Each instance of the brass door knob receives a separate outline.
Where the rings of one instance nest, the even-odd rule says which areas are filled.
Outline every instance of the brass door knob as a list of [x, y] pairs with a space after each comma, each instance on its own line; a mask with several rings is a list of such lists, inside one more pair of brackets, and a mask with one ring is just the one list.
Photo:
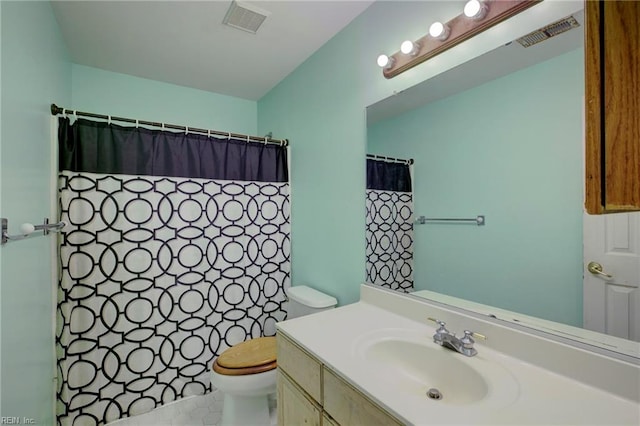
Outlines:
[[599, 275], [604, 277], [607, 279], [613, 279], [613, 276], [605, 273], [603, 272], [603, 268], [601, 264], [591, 261], [587, 266], [588, 271], [593, 274], [595, 275]]

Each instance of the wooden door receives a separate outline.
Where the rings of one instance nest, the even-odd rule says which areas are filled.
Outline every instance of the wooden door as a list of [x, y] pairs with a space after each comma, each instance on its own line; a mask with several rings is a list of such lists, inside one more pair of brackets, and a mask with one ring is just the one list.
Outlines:
[[[640, 257], [640, 213], [617, 213], [605, 215], [584, 215], [584, 328], [631, 340], [640, 341]], [[601, 273], [588, 272], [588, 264], [596, 261], [602, 268]]]
[[593, 214], [620, 211], [640, 211], [640, 54], [640, 1], [617, 1], [587, 0], [585, 7], [586, 19], [585, 42], [586, 150], [586, 210]]

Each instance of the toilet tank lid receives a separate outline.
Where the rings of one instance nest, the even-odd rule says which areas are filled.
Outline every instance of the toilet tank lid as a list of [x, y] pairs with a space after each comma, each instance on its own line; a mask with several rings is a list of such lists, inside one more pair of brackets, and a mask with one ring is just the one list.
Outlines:
[[296, 286], [288, 288], [286, 291], [287, 296], [291, 299], [304, 305], [314, 308], [328, 308], [337, 305], [337, 300], [333, 297], [309, 287], [303, 285], [301, 286]]

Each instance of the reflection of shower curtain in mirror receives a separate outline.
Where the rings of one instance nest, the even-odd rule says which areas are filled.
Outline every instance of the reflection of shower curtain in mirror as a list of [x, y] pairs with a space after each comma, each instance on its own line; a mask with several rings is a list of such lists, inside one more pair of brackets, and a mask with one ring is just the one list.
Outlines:
[[410, 171], [408, 164], [367, 159], [366, 220], [366, 281], [378, 285], [392, 289], [407, 292], [413, 292], [413, 200]]

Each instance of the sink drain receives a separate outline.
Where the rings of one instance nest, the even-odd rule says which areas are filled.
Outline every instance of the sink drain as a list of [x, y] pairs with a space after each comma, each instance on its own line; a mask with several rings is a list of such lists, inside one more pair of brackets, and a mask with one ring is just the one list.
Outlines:
[[427, 393], [428, 398], [435, 400], [439, 400], [443, 398], [443, 396], [441, 392], [437, 389], [435, 388], [431, 388], [427, 391], [426, 395]]

